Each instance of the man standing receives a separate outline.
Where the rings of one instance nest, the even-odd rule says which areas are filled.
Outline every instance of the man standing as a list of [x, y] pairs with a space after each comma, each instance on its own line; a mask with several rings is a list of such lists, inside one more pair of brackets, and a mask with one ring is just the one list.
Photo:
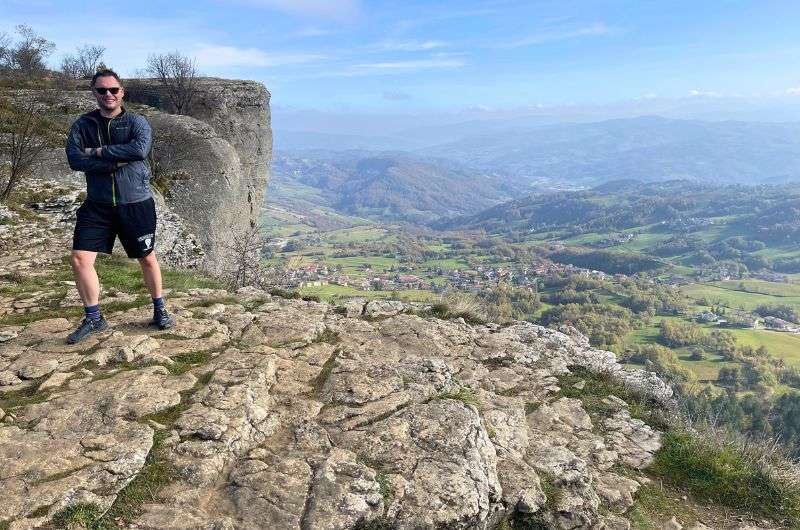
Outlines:
[[113, 70], [102, 70], [95, 74], [91, 83], [91, 89], [100, 108], [81, 116], [72, 124], [67, 141], [66, 152], [71, 170], [84, 171], [87, 183], [87, 197], [77, 212], [77, 220], [74, 232], [71, 262], [78, 291], [84, 305], [85, 317], [76, 330], [68, 336], [67, 343], [76, 343], [91, 334], [105, 330], [109, 326], [100, 313], [99, 302], [100, 285], [94, 264], [97, 252], [111, 254], [117, 235], [129, 258], [138, 258], [142, 271], [144, 282], [153, 299], [154, 312], [152, 324], [164, 329], [171, 327], [172, 319], [166, 310], [162, 296], [161, 273], [154, 251], [156, 220], [155, 206], [149, 184], [150, 170], [147, 159], [152, 143], [152, 131], [145, 117], [126, 110], [122, 105], [125, 90], [119, 77]]

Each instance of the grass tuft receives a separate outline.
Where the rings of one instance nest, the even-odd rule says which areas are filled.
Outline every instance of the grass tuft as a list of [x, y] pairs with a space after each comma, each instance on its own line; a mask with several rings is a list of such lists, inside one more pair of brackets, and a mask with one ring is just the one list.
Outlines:
[[177, 355], [170, 359], [174, 362], [166, 366], [167, 370], [173, 375], [180, 375], [190, 370], [196, 366], [202, 365], [206, 363], [212, 358], [213, 354], [221, 351], [221, 348], [214, 349], [188, 352]]
[[463, 293], [452, 293], [438, 302], [432, 305], [430, 309], [421, 316], [431, 316], [442, 319], [450, 319], [463, 318], [467, 323], [474, 324], [484, 324], [488, 321], [479, 303], [475, 298]]
[[41, 403], [47, 400], [51, 393], [46, 391], [39, 392], [38, 388], [42, 382], [48, 378], [50, 374], [46, 375], [34, 380], [32, 384], [25, 388], [0, 394], [0, 409], [10, 412], [18, 408], [37, 403]]
[[448, 399], [460, 401], [466, 404], [479, 407], [481, 403], [474, 391], [468, 388], [460, 388], [454, 391], [444, 392], [437, 395], [435, 399]]
[[141, 513], [141, 506], [146, 503], [156, 502], [158, 498], [158, 492], [175, 478], [175, 472], [171, 464], [166, 460], [162, 446], [164, 440], [168, 435], [168, 431], [156, 431], [153, 440], [153, 445], [146, 458], [144, 466], [136, 476], [126, 487], [121, 490], [112, 506], [103, 516], [92, 529], [104, 530], [108, 528], [116, 528], [121, 521], [131, 521]]
[[232, 296], [215, 297], [204, 299], [188, 304], [187, 307], [192, 308], [205, 308], [210, 307], [218, 303], [225, 305], [235, 305], [241, 303], [237, 297], [230, 295]]
[[105, 528], [99, 524], [103, 513], [102, 509], [95, 503], [81, 503], [66, 507], [55, 514], [52, 519], [51, 525], [57, 528], [64, 529], [98, 529]]
[[687, 489], [700, 500], [714, 502], [775, 518], [787, 518], [795, 525], [800, 524], [800, 467], [783, 453], [776, 444], [748, 439], [728, 433], [711, 429], [701, 430], [677, 429], [664, 434], [663, 445], [649, 471], [673, 484]]
[[329, 344], [334, 345], [340, 342], [340, 338], [339, 333], [327, 327], [323, 331], [315, 336], [312, 342], [315, 343], [325, 343]]
[[329, 358], [325, 362], [320, 372], [313, 382], [313, 395], [318, 396], [320, 395], [333, 370], [339, 352], [336, 348]]
[[186, 402], [183, 401], [173, 406], [143, 417], [141, 421], [145, 422], [151, 420], [168, 428], [175, 424], [182, 413], [188, 410], [189, 406]]
[[383, 473], [377, 473], [375, 479], [378, 483], [380, 487], [380, 491], [384, 502], [389, 502], [394, 496], [394, 491], [390, 483], [387, 475]]
[[[646, 396], [614, 380], [610, 374], [589, 372], [586, 368], [570, 366], [571, 373], [558, 376], [560, 390], [559, 394], [564, 397], [580, 399], [586, 411], [592, 414], [606, 416], [612, 414], [617, 408], [604, 402], [611, 395], [618, 397], [627, 403], [631, 417], [639, 419], [650, 425], [662, 430], [668, 430], [671, 426], [671, 420], [663, 414], [661, 406]], [[583, 388], [577, 388], [573, 385], [580, 382], [584, 383]]]

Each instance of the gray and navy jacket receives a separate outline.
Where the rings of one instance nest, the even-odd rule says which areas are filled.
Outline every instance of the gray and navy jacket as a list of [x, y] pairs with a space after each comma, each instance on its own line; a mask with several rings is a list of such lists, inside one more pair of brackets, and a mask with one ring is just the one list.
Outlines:
[[[152, 144], [152, 130], [144, 116], [126, 111], [123, 106], [122, 113], [112, 119], [108, 124], [109, 145], [104, 145], [99, 109], [82, 115], [71, 125], [66, 146], [66, 153], [71, 169], [84, 172], [87, 183], [87, 199], [94, 201], [116, 205], [134, 203], [149, 199], [152, 195], [150, 188], [150, 168], [147, 160]], [[102, 147], [101, 157], [84, 155], [84, 149]], [[127, 165], [117, 167], [117, 162], [127, 162]]]

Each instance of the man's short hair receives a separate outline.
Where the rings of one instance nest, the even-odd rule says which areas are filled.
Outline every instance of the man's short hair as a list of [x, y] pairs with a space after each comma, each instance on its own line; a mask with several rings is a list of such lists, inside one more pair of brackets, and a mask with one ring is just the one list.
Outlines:
[[94, 87], [96, 82], [97, 78], [102, 77], [110, 76], [115, 78], [122, 87], [122, 83], [121, 79], [117, 73], [110, 69], [104, 69], [95, 73], [91, 81], [91, 87]]

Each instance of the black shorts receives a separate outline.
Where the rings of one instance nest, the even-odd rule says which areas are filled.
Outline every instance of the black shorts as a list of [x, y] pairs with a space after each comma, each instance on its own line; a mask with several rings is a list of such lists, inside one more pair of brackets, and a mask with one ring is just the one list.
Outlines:
[[83, 250], [111, 254], [117, 236], [118, 236], [129, 258], [143, 258], [154, 249], [156, 225], [155, 201], [151, 198], [144, 201], [129, 204], [115, 205], [85, 200], [78, 210], [73, 239], [73, 250]]

